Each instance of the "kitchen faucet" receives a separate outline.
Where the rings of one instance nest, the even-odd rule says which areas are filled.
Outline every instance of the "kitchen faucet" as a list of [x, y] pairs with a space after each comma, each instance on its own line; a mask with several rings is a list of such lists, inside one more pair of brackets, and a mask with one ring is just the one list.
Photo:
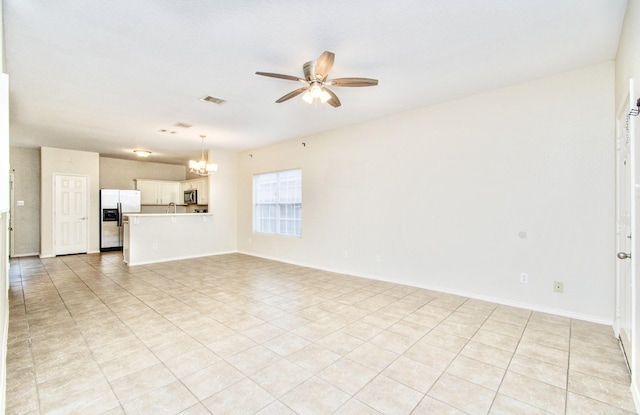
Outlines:
[[171, 206], [173, 206], [174, 210], [173, 208], [174, 212], [172, 213], [176, 214], [177, 213], [176, 210], [177, 208], [175, 203], [174, 202], [170, 202], [167, 207], [166, 212], [168, 215]]

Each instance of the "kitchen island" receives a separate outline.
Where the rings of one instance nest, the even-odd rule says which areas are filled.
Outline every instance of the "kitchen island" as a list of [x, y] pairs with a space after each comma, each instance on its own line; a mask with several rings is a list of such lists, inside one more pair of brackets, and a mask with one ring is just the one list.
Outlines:
[[207, 213], [132, 214], [124, 214], [124, 242], [123, 246], [124, 262], [131, 266], [214, 255], [213, 230], [213, 213]]

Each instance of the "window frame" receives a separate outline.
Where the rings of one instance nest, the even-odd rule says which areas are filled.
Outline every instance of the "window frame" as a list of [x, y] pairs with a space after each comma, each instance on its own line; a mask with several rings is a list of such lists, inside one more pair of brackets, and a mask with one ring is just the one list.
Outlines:
[[[302, 238], [302, 168], [297, 168], [283, 170], [258, 173], [253, 174], [252, 181], [252, 199], [253, 233], [265, 235], [272, 235]], [[275, 192], [272, 203], [258, 201], [266, 195], [260, 191], [267, 191], [270, 184]], [[294, 185], [290, 186], [291, 177], [285, 177], [295, 172], [298, 176], [294, 178]], [[275, 180], [269, 183], [269, 176], [275, 176]], [[260, 184], [264, 185], [266, 189], [259, 188]], [[266, 180], [262, 183], [259, 183], [260, 179]]]

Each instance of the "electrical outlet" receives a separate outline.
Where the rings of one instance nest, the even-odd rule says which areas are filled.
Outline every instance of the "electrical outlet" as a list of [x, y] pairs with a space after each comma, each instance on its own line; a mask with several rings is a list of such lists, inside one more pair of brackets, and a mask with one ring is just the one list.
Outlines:
[[381, 255], [376, 255], [376, 262], [381, 262]]
[[564, 289], [563, 282], [561, 281], [554, 281], [554, 292], [561, 293], [563, 293]]
[[527, 284], [528, 282], [528, 277], [529, 277], [527, 273], [521, 273], [520, 276], [520, 282], [524, 284]]
[[344, 258], [348, 258], [348, 251], [346, 250], [343, 251], [343, 256]]

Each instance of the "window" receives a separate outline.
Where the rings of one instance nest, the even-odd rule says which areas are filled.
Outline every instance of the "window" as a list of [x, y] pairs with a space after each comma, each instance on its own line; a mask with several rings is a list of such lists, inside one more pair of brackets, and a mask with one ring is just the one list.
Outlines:
[[254, 175], [253, 181], [254, 217], [254, 232], [301, 237], [302, 184], [301, 179], [301, 169], [292, 170]]

